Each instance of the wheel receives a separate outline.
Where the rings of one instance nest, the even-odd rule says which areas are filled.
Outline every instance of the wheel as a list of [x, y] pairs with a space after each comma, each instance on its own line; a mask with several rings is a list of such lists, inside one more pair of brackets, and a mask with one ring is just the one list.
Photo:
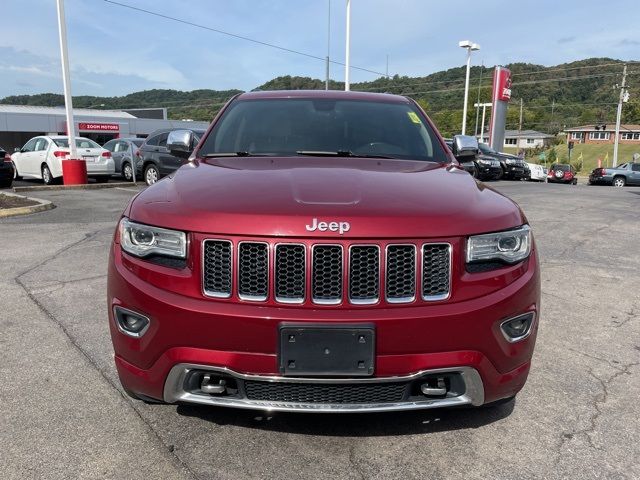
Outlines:
[[146, 184], [150, 186], [158, 181], [160, 177], [159, 170], [155, 164], [150, 164], [146, 166], [144, 172], [144, 176]]
[[577, 179], [573, 179], [572, 184], [573, 185], [577, 185]]
[[613, 186], [616, 187], [624, 187], [626, 183], [626, 181], [625, 177], [619, 176], [618, 176], [614, 178], [613, 182]]
[[0, 181], [0, 188], [10, 188], [12, 184], [13, 180], [11, 177], [10, 179], [2, 181]]
[[126, 182], [127, 181], [132, 181], [133, 179], [133, 170], [131, 165], [129, 162], [125, 162], [122, 166], [122, 174]]
[[54, 184], [54, 177], [53, 177], [49, 168], [45, 163], [41, 168], [42, 178], [43, 181], [45, 185], [50, 185]]
[[96, 177], [94, 178], [96, 183], [98, 183], [103, 184], [108, 182], [109, 181], [109, 177], [107, 176], [99, 176], [101, 177]]

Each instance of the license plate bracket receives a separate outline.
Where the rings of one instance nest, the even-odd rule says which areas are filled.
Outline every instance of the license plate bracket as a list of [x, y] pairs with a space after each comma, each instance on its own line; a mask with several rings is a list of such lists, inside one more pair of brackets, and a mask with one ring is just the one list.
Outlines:
[[347, 324], [341, 325], [309, 324], [297, 324], [285, 323], [280, 325], [279, 334], [279, 366], [281, 374], [287, 376], [370, 376], [374, 374], [375, 360], [375, 327], [371, 324]]

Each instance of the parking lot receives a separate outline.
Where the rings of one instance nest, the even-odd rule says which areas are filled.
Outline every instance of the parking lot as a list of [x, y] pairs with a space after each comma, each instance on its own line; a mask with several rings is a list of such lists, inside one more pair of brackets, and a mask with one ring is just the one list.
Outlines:
[[542, 266], [542, 315], [537, 347], [529, 381], [514, 403], [492, 409], [432, 410], [406, 413], [349, 415], [265, 414], [194, 406], [150, 405], [130, 399], [121, 392], [113, 362], [106, 313], [106, 271], [108, 246], [118, 217], [136, 189], [113, 189], [37, 192], [29, 195], [55, 202], [57, 209], [42, 213], [0, 220], [2, 243], [0, 367], [3, 386], [0, 390], [0, 470], [2, 478], [422, 478], [585, 478], [640, 478], [640, 402], [640, 258], [638, 254], [640, 189], [501, 182], [492, 185], [521, 204], [534, 230]]

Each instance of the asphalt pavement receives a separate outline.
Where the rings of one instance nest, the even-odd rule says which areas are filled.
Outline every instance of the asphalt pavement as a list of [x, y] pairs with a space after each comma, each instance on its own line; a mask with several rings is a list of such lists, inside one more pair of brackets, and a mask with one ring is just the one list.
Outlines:
[[491, 409], [428, 410], [408, 413], [343, 415], [272, 414], [192, 406], [148, 405], [123, 395], [113, 365], [106, 310], [106, 254], [117, 219], [136, 189], [34, 192], [32, 196], [53, 201], [58, 207], [47, 212], [1, 220], [2, 258], [0, 269], [0, 479], [27, 478], [154, 478], [221, 479], [232, 478], [531, 479], [640, 479], [640, 259], [638, 243], [640, 236], [640, 189], [500, 182], [491, 185], [521, 204], [533, 228], [541, 258], [543, 300], [538, 342], [529, 381], [514, 403]]

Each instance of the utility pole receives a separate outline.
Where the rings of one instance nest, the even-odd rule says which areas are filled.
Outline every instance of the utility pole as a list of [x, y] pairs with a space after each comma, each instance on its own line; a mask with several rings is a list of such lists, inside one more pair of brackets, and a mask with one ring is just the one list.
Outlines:
[[[478, 91], [476, 107], [476, 116], [475, 127], [474, 131], [477, 138], [478, 135], [478, 125], [480, 106], [481, 87], [483, 70], [483, 60], [481, 63], [479, 80], [478, 85]], [[483, 114], [484, 116], [484, 111]], [[484, 125], [484, 120], [483, 123]]]
[[627, 69], [627, 65], [625, 64], [623, 69], [623, 73], [621, 86], [616, 86], [616, 88], [620, 88], [619, 100], [617, 110], [616, 125], [615, 130], [614, 147], [612, 167], [614, 168], [617, 166], [618, 152], [619, 143], [620, 127], [622, 110], [622, 106], [623, 102], [627, 100], [626, 81]]
[[351, 0], [346, 0], [346, 25], [345, 48], [345, 91], [350, 91], [350, 35], [351, 13]]
[[325, 90], [329, 90], [330, 70], [330, 50], [331, 40], [330, 42], [331, 36], [331, 0], [328, 0], [328, 10], [327, 33], [328, 31], [327, 40], [327, 45], [326, 68], [326, 73]]
[[520, 102], [520, 108], [519, 123], [518, 138], [517, 143], [518, 149], [518, 153], [519, 153], [521, 137], [523, 118], [523, 100], [521, 97]]

